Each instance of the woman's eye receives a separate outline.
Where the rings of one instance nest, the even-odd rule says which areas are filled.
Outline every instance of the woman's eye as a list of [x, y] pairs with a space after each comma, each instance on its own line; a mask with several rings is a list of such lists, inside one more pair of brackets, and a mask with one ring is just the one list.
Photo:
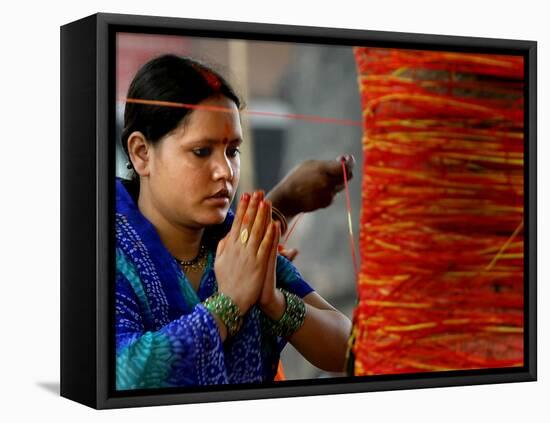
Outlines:
[[201, 157], [206, 157], [210, 152], [211, 151], [207, 148], [196, 148], [198, 149], [194, 149], [193, 152], [196, 156]]
[[237, 147], [233, 148], [230, 148], [228, 151], [229, 158], [230, 157], [236, 157], [239, 153], [240, 155], [240, 149]]

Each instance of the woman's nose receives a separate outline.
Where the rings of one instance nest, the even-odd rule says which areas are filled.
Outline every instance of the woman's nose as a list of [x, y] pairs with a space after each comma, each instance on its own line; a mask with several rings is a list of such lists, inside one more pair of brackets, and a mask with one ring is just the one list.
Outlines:
[[222, 178], [228, 180], [232, 180], [234, 175], [233, 169], [230, 162], [230, 160], [224, 153], [223, 157], [220, 157], [216, 160], [214, 172], [214, 179], [218, 179]]

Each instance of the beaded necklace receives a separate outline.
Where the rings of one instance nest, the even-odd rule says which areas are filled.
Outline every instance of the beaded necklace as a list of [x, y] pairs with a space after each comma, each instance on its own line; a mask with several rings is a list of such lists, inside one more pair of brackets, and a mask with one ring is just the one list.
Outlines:
[[208, 262], [208, 257], [207, 250], [205, 246], [201, 244], [200, 249], [198, 255], [194, 258], [190, 260], [181, 260], [175, 257], [174, 257], [177, 262], [183, 267], [184, 272], [192, 271], [197, 270], [203, 270], [206, 266]]

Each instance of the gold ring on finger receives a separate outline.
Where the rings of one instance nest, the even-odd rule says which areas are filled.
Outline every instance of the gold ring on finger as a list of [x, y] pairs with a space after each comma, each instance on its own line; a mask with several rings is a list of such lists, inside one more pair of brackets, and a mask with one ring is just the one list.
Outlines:
[[241, 231], [240, 238], [241, 242], [243, 245], [246, 244], [249, 236], [248, 230], [246, 228]]

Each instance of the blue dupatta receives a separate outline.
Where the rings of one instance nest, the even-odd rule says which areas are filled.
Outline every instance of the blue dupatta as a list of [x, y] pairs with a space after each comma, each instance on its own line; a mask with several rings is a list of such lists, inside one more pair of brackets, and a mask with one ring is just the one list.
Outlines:
[[[208, 265], [196, 293], [176, 261], [162, 243], [155, 228], [140, 212], [121, 179], [116, 179], [116, 266], [115, 299], [116, 375], [116, 390], [221, 384], [231, 384], [274, 381], [280, 354], [287, 340], [272, 336], [262, 329], [262, 312], [255, 305], [245, 314], [243, 328], [232, 338], [222, 343], [215, 320], [201, 303], [218, 289], [213, 268], [217, 243], [230, 229], [234, 216], [230, 209], [223, 224], [206, 228], [205, 233], [209, 254]], [[303, 297], [313, 290], [285, 257], [277, 256], [277, 285]]]

